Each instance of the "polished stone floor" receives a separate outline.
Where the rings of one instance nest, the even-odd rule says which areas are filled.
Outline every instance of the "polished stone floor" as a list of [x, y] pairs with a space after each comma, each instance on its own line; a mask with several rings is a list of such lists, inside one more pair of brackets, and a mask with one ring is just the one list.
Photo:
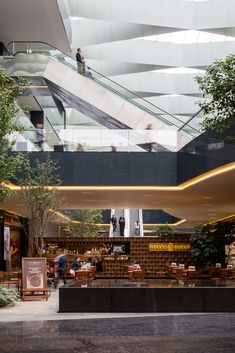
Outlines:
[[24, 353], [28, 352], [35, 353], [58, 353], [62, 352], [81, 353], [163, 353], [235, 353], [235, 314], [199, 314], [197, 315], [170, 315], [164, 316], [105, 318], [70, 320], [49, 320], [14, 322], [0, 322], [0, 353]]

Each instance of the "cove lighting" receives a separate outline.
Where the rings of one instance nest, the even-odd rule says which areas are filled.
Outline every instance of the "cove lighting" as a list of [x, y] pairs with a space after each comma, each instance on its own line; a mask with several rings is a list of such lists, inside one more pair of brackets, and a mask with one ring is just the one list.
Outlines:
[[[175, 226], [179, 226], [178, 225], [183, 223], [187, 220], [186, 219], [182, 219], [176, 222], [177, 223], [173, 223], [171, 224], [167, 223], [168, 226], [173, 226], [171, 227]], [[166, 223], [162, 223], [150, 224], [145, 224], [144, 222], [143, 226], [152, 227], [166, 225]]]
[[217, 219], [217, 220], [210, 223], [208, 224], [214, 224], [218, 222], [227, 220], [235, 218], [235, 214], [234, 214], [227, 216], [223, 218]]
[[[208, 179], [216, 176], [222, 174], [235, 170], [235, 161], [214, 169], [210, 171], [200, 175], [192, 179], [182, 183], [177, 186], [159, 186], [155, 185], [149, 186], [94, 186], [46, 186], [50, 190], [69, 191], [73, 191], [75, 190], [83, 192], [86, 191], [96, 191], [109, 190], [113, 191], [128, 190], [132, 191], [136, 190], [141, 191], [148, 191], [152, 190], [157, 191], [157, 190], [162, 191], [181, 191], [186, 189], [194, 185], [202, 182]], [[20, 191], [22, 186], [18, 186], [11, 183], [0, 183], [1, 186], [8, 188], [15, 191]], [[211, 204], [202, 204], [206, 206], [211, 206]], [[30, 187], [35, 189], [36, 187]], [[91, 200], [94, 201], [96, 200]]]

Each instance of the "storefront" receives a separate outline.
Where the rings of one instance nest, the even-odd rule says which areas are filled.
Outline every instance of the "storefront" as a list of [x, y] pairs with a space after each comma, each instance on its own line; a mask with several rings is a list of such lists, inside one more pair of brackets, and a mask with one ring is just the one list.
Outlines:
[[27, 255], [27, 224], [26, 219], [10, 213], [4, 211], [0, 211], [0, 270], [7, 270], [7, 262], [9, 262], [11, 270], [18, 270], [21, 266], [21, 257]]

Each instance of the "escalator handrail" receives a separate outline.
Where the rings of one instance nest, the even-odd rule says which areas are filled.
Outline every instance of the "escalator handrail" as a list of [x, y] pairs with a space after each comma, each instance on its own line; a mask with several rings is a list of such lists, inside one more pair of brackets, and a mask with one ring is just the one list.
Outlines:
[[[191, 127], [189, 124], [194, 118], [202, 112], [202, 109], [201, 109], [198, 111], [181, 126], [178, 131], [184, 130], [182, 129], [186, 126], [190, 126]], [[199, 132], [201, 131], [199, 131], [197, 130]], [[195, 128], [194, 129], [196, 130]]]

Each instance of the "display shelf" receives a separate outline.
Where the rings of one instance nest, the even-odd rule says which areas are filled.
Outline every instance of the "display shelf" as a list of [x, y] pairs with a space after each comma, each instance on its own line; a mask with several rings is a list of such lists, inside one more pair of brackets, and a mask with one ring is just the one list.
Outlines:
[[[104, 272], [98, 276], [115, 278], [126, 276], [126, 266], [136, 261], [140, 264], [143, 269], [147, 271], [149, 277], [159, 277], [159, 273], [167, 272], [170, 263], [174, 262], [179, 263], [184, 263], [186, 267], [194, 263], [190, 251], [149, 251], [149, 243], [189, 243], [190, 235], [178, 235], [169, 238], [163, 237], [156, 238], [152, 237], [125, 238], [117, 237], [112, 238], [104, 237], [78, 238], [45, 238], [44, 241], [58, 246], [61, 252], [65, 250], [73, 252], [68, 255], [70, 261], [74, 260], [75, 255], [86, 261], [87, 257], [93, 257], [93, 254], [84, 254], [85, 251], [89, 251], [93, 248], [98, 248], [103, 244], [107, 245], [111, 244], [116, 245], [125, 245], [125, 249], [129, 252], [124, 255], [118, 255], [119, 259], [111, 256], [101, 256], [103, 263]], [[47, 257], [51, 259], [57, 255], [54, 254], [46, 254]]]

